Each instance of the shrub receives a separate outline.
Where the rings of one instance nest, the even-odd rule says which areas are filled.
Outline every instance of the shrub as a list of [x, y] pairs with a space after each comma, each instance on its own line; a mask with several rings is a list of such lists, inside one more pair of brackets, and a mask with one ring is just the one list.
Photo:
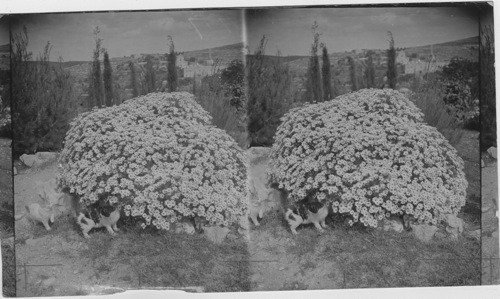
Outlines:
[[72, 79], [70, 73], [64, 69], [61, 60], [56, 64], [50, 63], [51, 44], [47, 43], [43, 51], [35, 61], [31, 52], [28, 51], [28, 33], [25, 26], [21, 33], [13, 34], [12, 40], [11, 67], [11, 74], [12, 78], [10, 87], [12, 104], [11, 111], [12, 122], [13, 154], [17, 157], [25, 153], [33, 153], [44, 150], [59, 150], [62, 146], [62, 142], [69, 127], [69, 121], [73, 117], [76, 105], [72, 85]]
[[168, 230], [171, 224], [185, 217], [199, 216], [212, 224], [228, 226], [246, 213], [246, 200], [247, 190], [244, 154], [231, 137], [223, 131], [212, 126], [210, 115], [196, 103], [193, 96], [187, 93], [153, 93], [145, 96], [129, 100], [120, 105], [91, 111], [80, 115], [72, 123], [65, 140], [65, 146], [61, 154], [62, 169], [58, 177], [62, 186], [79, 197], [81, 202], [86, 205], [102, 200], [123, 205], [125, 215], [139, 220], [143, 229], [147, 226]]
[[423, 116], [419, 109], [399, 92], [387, 89], [381, 90], [369, 89], [343, 95], [324, 103], [310, 104], [292, 110], [282, 118], [271, 153], [271, 163], [270, 180], [289, 194], [289, 200], [298, 201], [308, 196], [315, 196], [319, 200], [331, 203], [334, 212], [350, 215], [350, 223], [360, 222], [367, 226], [376, 227], [379, 221], [391, 215], [409, 214], [422, 223], [436, 223], [444, 219], [444, 215], [451, 213], [456, 214], [465, 203], [467, 182], [463, 170], [463, 162], [456, 151], [436, 129], [422, 122]]
[[436, 128], [449, 141], [452, 146], [456, 146], [460, 141], [463, 135], [463, 131], [460, 124], [453, 115], [455, 114], [450, 112], [451, 108], [446, 105], [444, 101], [438, 100], [443, 98], [445, 93], [443, 84], [440, 81], [440, 76], [429, 78], [427, 80], [421, 80], [414, 78], [411, 85], [412, 94], [408, 98], [424, 113], [424, 120], [427, 124]]
[[458, 121], [469, 127], [476, 128], [478, 129], [479, 125], [479, 63], [456, 57], [454, 57], [447, 66], [444, 67], [442, 72], [445, 86], [446, 86], [446, 92], [443, 98], [444, 102], [450, 107], [450, 110]]
[[248, 115], [248, 133], [251, 140], [251, 146], [271, 146], [276, 127], [279, 125], [280, 119], [293, 103], [293, 98], [292, 77], [289, 68], [281, 56], [274, 57], [265, 55], [266, 36], [261, 39], [259, 46], [253, 55], [247, 55], [246, 64], [246, 76], [248, 96], [246, 100]]

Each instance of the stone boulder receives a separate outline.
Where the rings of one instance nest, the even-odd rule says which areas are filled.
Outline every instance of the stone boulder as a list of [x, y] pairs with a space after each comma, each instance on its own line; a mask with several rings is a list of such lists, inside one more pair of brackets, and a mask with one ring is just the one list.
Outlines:
[[195, 228], [192, 223], [186, 222], [179, 222], [181, 223], [177, 223], [175, 229], [175, 233], [180, 234], [184, 233], [185, 234], [191, 235], [195, 233]]
[[445, 219], [446, 225], [446, 230], [450, 235], [451, 238], [456, 239], [463, 233], [464, 229], [464, 221], [458, 217], [452, 214], [448, 214]]
[[423, 242], [428, 242], [433, 238], [434, 234], [438, 231], [438, 227], [436, 226], [425, 224], [413, 224], [411, 225], [412, 231], [413, 233], [416, 238]]
[[497, 159], [497, 151], [496, 147], [490, 147], [487, 151], [489, 155], [495, 159]]
[[400, 233], [405, 229], [401, 220], [396, 218], [392, 218], [390, 219], [384, 219], [382, 226], [384, 231], [389, 231], [391, 230]]
[[58, 156], [58, 153], [48, 152], [39, 152], [33, 155], [24, 154], [20, 156], [20, 160], [27, 166], [31, 168], [38, 167], [51, 162], [57, 160]]

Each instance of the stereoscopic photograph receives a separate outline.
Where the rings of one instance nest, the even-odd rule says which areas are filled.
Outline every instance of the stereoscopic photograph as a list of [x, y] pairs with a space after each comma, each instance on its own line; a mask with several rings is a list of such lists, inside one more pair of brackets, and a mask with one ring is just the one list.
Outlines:
[[77, 296], [112, 294], [129, 290], [180, 290], [201, 293], [500, 285], [495, 94], [493, 7], [486, 2], [236, 8], [125, 11], [7, 14], [0, 17], [0, 195], [3, 295], [7, 297]]

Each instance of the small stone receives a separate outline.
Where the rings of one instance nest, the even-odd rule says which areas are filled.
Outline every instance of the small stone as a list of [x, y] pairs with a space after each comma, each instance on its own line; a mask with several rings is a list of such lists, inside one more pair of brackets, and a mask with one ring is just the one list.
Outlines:
[[45, 287], [49, 287], [54, 285], [56, 281], [55, 277], [51, 277], [49, 278], [45, 279], [40, 283]]
[[496, 147], [490, 147], [487, 151], [489, 155], [495, 159], [497, 159], [497, 151]]
[[387, 231], [392, 230], [396, 232], [401, 233], [404, 229], [403, 223], [398, 219], [385, 219], [383, 223], [383, 227], [384, 231]]
[[485, 164], [482, 158], [481, 161], [481, 168], [484, 168], [485, 166]]
[[228, 234], [230, 230], [226, 227], [209, 226], [205, 226], [203, 227], [204, 233], [204, 235], [211, 241], [217, 244], [222, 244], [224, 240]]
[[18, 174], [17, 168], [14, 166], [13, 169], [13, 174], [16, 175]]
[[429, 242], [437, 231], [438, 229], [436, 226], [424, 224], [421, 224], [417, 225], [412, 225], [412, 231], [416, 238], [423, 242]]
[[447, 224], [446, 230], [450, 235], [453, 239], [458, 239], [458, 236], [461, 235], [464, 229], [464, 221], [455, 215], [451, 214], [447, 214], [445, 220]]

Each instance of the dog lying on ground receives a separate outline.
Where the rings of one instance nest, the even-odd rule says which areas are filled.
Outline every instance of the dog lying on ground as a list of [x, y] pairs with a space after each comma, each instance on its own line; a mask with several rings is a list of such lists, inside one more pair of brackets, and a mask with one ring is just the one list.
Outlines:
[[120, 217], [120, 212], [118, 207], [107, 204], [96, 203], [91, 205], [90, 205], [84, 210], [80, 212], [77, 218], [77, 223], [80, 227], [85, 238], [91, 238], [88, 234], [92, 229], [96, 228], [105, 227], [109, 233], [114, 237], [118, 231], [117, 223]]
[[328, 206], [323, 203], [315, 201], [312, 202], [307, 199], [296, 203], [289, 207], [285, 213], [285, 218], [287, 221], [293, 234], [297, 234], [296, 228], [303, 224], [308, 224], [312, 223], [322, 233], [326, 227], [325, 220], [328, 214]]
[[16, 221], [21, 219], [26, 216], [32, 223], [42, 223], [47, 231], [51, 230], [50, 224], [53, 224], [55, 219], [55, 205], [44, 207], [37, 203], [32, 203], [32, 204], [25, 206], [26, 211], [20, 215], [17, 215], [14, 217]]

